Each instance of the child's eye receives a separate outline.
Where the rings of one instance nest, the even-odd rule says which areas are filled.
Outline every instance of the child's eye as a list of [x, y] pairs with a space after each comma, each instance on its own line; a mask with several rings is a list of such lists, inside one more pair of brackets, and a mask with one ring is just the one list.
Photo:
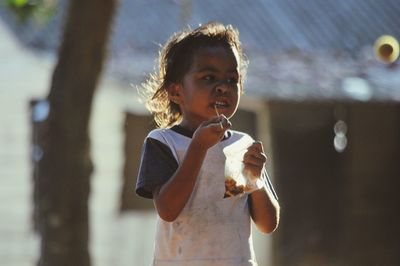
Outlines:
[[212, 75], [207, 75], [202, 78], [207, 81], [211, 81], [215, 80], [215, 77]]
[[229, 84], [234, 84], [238, 83], [238, 79], [235, 77], [231, 77], [233, 78], [229, 78], [225, 81]]

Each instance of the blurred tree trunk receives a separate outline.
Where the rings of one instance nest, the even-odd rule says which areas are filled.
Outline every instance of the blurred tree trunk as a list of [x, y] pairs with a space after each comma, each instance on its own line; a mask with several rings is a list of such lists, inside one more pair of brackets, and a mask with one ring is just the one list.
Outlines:
[[59, 52], [58, 62], [54, 71], [48, 100], [50, 105], [50, 111], [45, 126], [42, 142], [44, 154], [39, 164], [38, 197], [38, 229], [41, 236], [41, 252], [38, 266], [87, 266], [91, 264], [88, 248], [89, 236], [88, 201], [90, 190], [90, 177], [93, 168], [90, 153], [89, 124], [93, 96], [100, 76], [113, 16], [117, 4], [117, 0], [70, 0], [64, 31], [62, 43]]

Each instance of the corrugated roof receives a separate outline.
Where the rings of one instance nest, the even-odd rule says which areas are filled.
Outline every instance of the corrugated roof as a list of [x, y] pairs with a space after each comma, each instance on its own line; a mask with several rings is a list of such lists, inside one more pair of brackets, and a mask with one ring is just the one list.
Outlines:
[[[373, 43], [377, 37], [383, 34], [391, 34], [400, 38], [400, 0], [392, 0], [293, 0], [192, 0], [189, 6], [189, 20], [181, 21], [182, 13], [188, 0], [122, 0], [116, 18], [113, 37], [113, 46], [115, 50], [124, 49], [129, 47], [143, 51], [153, 51], [158, 49], [157, 44], [162, 44], [174, 32], [178, 31], [187, 24], [193, 27], [211, 20], [216, 20], [226, 24], [232, 24], [240, 30], [243, 43], [250, 51], [255, 49], [264, 53], [274, 53], [292, 49], [308, 50], [317, 49], [337, 49], [355, 52], [362, 46]], [[20, 27], [5, 10], [4, 6], [0, 8], [0, 15], [16, 30], [16, 34], [26, 43], [47, 49], [56, 47], [58, 40], [58, 34], [62, 15], [56, 16], [51, 24], [41, 27], [36, 26], [32, 23]]]
[[[160, 44], [164, 43], [172, 33], [180, 30], [187, 25], [193, 27], [211, 20], [219, 21], [225, 24], [231, 24], [239, 29], [244, 47], [250, 58], [249, 83], [254, 85], [250, 92], [258, 92], [270, 97], [299, 97], [300, 88], [310, 88], [302, 95], [319, 97], [336, 97], [337, 93], [335, 86], [348, 76], [369, 76], [373, 74], [367, 69], [375, 67], [377, 63], [365, 58], [361, 51], [366, 47], [371, 47], [379, 35], [388, 34], [400, 38], [400, 0], [394, 0], [252, 0], [127, 0], [121, 0], [112, 35], [112, 58], [110, 62], [110, 71], [123, 78], [136, 82], [152, 69]], [[61, 15], [56, 16], [50, 24], [43, 27], [38, 27], [31, 23], [23, 27], [18, 25], [1, 6], [0, 16], [7, 21], [22, 41], [28, 45], [47, 51], [54, 51], [59, 41]], [[391, 87], [386, 93], [386, 98], [392, 97], [393, 90], [396, 95], [399, 84], [385, 85]], [[399, 73], [391, 71], [382, 72], [391, 80], [390, 76]], [[303, 56], [293, 56], [293, 51], [299, 51]], [[338, 58], [337, 51], [343, 54]], [[344, 93], [338, 95], [347, 97]], [[282, 90], [281, 94], [275, 92]], [[323, 90], [325, 94], [319, 94]]]
[[[338, 0], [334, 1], [318, 0], [224, 0], [198, 0], [192, 2], [191, 16], [187, 23], [193, 27], [210, 20], [217, 20], [227, 24], [232, 24], [240, 30], [243, 44], [251, 50], [255, 49], [264, 53], [273, 53], [296, 48], [303, 50], [322, 49], [320, 48], [338, 49], [355, 52], [362, 46], [373, 43], [377, 37], [383, 34], [390, 34], [400, 37], [400, 18], [400, 0], [384, 0], [380, 1], [368, 0]], [[141, 49], [150, 49], [148, 42], [164, 43], [170, 34], [181, 29], [184, 22], [179, 20], [183, 1], [163, 1], [147, 0], [145, 5], [140, 5], [145, 1], [125, 1], [121, 3], [121, 14], [117, 20], [116, 39], [125, 38], [135, 41]], [[144, 31], [134, 27], [127, 28], [123, 25], [140, 25]], [[139, 24], [134, 23], [137, 19], [141, 19]]]

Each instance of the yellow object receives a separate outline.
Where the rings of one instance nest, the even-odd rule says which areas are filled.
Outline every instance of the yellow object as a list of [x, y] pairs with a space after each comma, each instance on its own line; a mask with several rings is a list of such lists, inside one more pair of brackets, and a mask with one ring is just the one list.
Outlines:
[[383, 35], [376, 40], [374, 46], [375, 55], [377, 59], [385, 63], [392, 63], [398, 59], [399, 55], [399, 43], [396, 38], [390, 35]]

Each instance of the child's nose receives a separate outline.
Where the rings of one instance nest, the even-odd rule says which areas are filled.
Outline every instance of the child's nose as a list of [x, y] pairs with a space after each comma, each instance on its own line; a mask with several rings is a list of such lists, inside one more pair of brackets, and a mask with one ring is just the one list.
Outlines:
[[229, 85], [224, 82], [219, 83], [216, 87], [216, 92], [222, 94], [226, 94], [224, 93], [228, 92], [229, 88]]

